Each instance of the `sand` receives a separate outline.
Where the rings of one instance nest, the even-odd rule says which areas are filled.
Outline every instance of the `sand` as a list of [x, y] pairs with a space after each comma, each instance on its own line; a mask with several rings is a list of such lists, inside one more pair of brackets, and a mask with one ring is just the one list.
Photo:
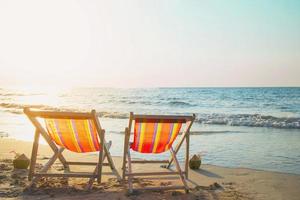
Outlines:
[[[32, 143], [6, 138], [0, 138], [0, 199], [57, 199], [84, 199], [88, 200], [97, 199], [154, 199], [206, 199], [210, 200], [215, 199], [222, 199], [227, 200], [232, 199], [236, 200], [243, 199], [286, 199], [293, 200], [300, 199], [300, 176], [292, 174], [272, 172], [240, 168], [228, 168], [209, 165], [202, 165], [200, 170], [190, 170], [189, 185], [192, 188], [189, 194], [185, 194], [182, 190], [172, 191], [142, 191], [130, 196], [127, 192], [127, 184], [119, 183], [114, 176], [103, 176], [103, 182], [100, 184], [94, 183], [93, 188], [89, 191], [83, 190], [86, 185], [87, 179], [72, 178], [68, 179], [60, 178], [45, 178], [38, 182], [36, 188], [28, 189], [27, 170], [17, 170], [13, 169], [12, 160], [14, 155], [11, 151], [22, 153], [30, 157]], [[153, 177], [150, 179], [134, 179], [134, 185], [140, 187], [153, 186], [180, 185], [179, 179], [163, 180], [159, 177]], [[49, 148], [44, 145], [40, 145], [38, 157], [38, 170], [43, 165], [52, 154]], [[97, 161], [97, 156], [93, 154], [77, 154], [64, 152], [65, 158], [74, 160]], [[168, 170], [161, 168], [158, 164], [145, 165], [141, 164], [134, 167], [135, 171], [162, 170]], [[119, 172], [121, 172], [121, 163], [122, 159], [119, 157], [112, 157]], [[89, 167], [71, 167], [72, 171], [90, 171], [94, 169]], [[51, 171], [62, 171], [61, 165], [58, 161], [51, 169]], [[104, 171], [109, 171], [105, 167]]]

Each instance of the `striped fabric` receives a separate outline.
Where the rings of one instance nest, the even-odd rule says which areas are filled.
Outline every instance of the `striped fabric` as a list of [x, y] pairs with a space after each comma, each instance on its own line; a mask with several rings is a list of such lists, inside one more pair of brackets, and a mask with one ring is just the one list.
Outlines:
[[45, 119], [46, 127], [49, 135], [56, 144], [65, 148], [71, 151], [80, 153], [85, 152], [94, 152], [99, 150], [99, 142], [96, 128], [92, 120], [72, 119]]
[[164, 152], [170, 149], [179, 132], [181, 128], [182, 124], [181, 122], [177, 122], [165, 120], [135, 120], [134, 133], [134, 140], [131, 145], [131, 149], [143, 153], [159, 153]]

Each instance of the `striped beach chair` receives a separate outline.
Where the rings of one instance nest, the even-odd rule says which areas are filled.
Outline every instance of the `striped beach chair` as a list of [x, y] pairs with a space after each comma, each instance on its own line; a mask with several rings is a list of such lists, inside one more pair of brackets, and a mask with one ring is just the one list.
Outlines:
[[[96, 177], [99, 184], [101, 182], [102, 166], [109, 166], [111, 169], [113, 174], [120, 180], [122, 180], [115, 167], [109, 151], [111, 143], [106, 143], [104, 135], [106, 130], [102, 129], [95, 110], [93, 110], [89, 113], [68, 112], [33, 111], [28, 108], [24, 108], [24, 112], [35, 127], [35, 133], [32, 151], [28, 178], [32, 181], [30, 185], [34, 184], [42, 177], [74, 177], [89, 178], [87, 189], [90, 189]], [[35, 168], [40, 135], [42, 135], [45, 140], [54, 152], [54, 154], [39, 172], [35, 172]], [[66, 149], [78, 153], [99, 152], [98, 162], [71, 162], [66, 160], [62, 153]], [[81, 172], [71, 172], [69, 165], [88, 165], [95, 166], [95, 170], [91, 173]], [[64, 167], [66, 173], [46, 173], [58, 158]], [[44, 119], [45, 124], [43, 127], [38, 118]], [[105, 158], [107, 158], [108, 163], [104, 163]]]
[[[129, 125], [125, 130], [124, 150], [123, 161], [123, 166], [122, 168], [123, 172], [122, 177], [124, 181], [128, 177], [128, 185], [129, 191], [131, 194], [134, 190], [145, 189], [155, 190], [166, 189], [184, 189], [187, 193], [189, 189], [186, 180], [188, 177], [189, 145], [189, 132], [195, 118], [194, 114], [190, 116], [164, 115], [138, 115], [130, 113]], [[179, 175], [179, 176], [184, 186], [174, 186], [156, 187], [140, 188], [134, 189], [132, 181], [133, 177], [157, 176], [163, 176], [165, 175]], [[149, 172], [134, 173], [132, 169], [132, 164], [159, 163], [165, 163], [168, 169], [171, 165], [173, 161], [177, 171]], [[144, 154], [159, 154], [170, 150], [171, 155], [169, 160], [132, 160], [130, 152], [132, 150]], [[176, 155], [184, 141], [186, 141], [185, 162], [185, 170], [182, 171], [178, 161]], [[174, 150], [173, 148], [173, 143], [179, 134], [182, 127], [185, 123], [185, 128]], [[133, 142], [130, 142], [130, 135], [133, 122], [134, 120]]]

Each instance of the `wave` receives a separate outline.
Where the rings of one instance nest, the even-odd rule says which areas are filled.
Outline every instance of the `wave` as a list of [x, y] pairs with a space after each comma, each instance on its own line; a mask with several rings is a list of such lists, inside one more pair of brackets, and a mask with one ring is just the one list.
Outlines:
[[[237, 126], [260, 127], [283, 128], [292, 129], [300, 129], [300, 118], [295, 117], [293, 118], [281, 117], [277, 117], [265, 115], [255, 114], [234, 114], [230, 115], [214, 113], [215, 114], [198, 114], [195, 121], [200, 124], [226, 125], [229, 126]], [[9, 112], [15, 114], [23, 114], [23, 107], [29, 107], [35, 109], [45, 110], [52, 111], [58, 111], [81, 112], [89, 112], [90, 110], [75, 109], [71, 109], [66, 107], [57, 107], [45, 105], [31, 105], [27, 104], [5, 103], [0, 103], [0, 107], [2, 108], [2, 111]], [[111, 112], [103, 111], [98, 113], [99, 117], [107, 118], [120, 119], [125, 119], [129, 118], [129, 113], [119, 112]]]
[[229, 133], [244, 133], [241, 131], [229, 131], [226, 130], [222, 131], [192, 131], [191, 130], [190, 135], [205, 135], [203, 134], [207, 135], [214, 134]]
[[118, 102], [129, 104], [138, 104], [147, 105], [151, 105], [154, 104], [150, 101], [140, 101], [126, 100], [122, 100]]
[[[90, 112], [90, 110], [78, 109], [72, 109], [64, 107], [57, 107], [45, 105], [39, 104], [41, 105], [33, 104], [35, 105], [26, 104], [6, 103], [0, 103], [0, 107], [5, 108], [3, 109], [6, 113], [7, 112], [14, 114], [23, 114], [23, 108], [28, 107], [32, 108], [33, 109], [43, 110], [50, 111], [55, 111], [60, 112], [58, 111], [65, 112]], [[124, 119], [129, 118], [129, 113], [109, 112], [97, 112], [98, 116], [101, 117], [107, 118]]]
[[135, 104], [144, 105], [159, 105], [157, 106], [166, 105], [172, 106], [185, 107], [192, 107], [196, 106], [196, 105], [189, 103], [181, 101], [177, 101], [176, 98], [171, 99], [173, 100], [168, 99], [168, 100], [163, 99], [157, 100], [140, 100], [122, 99], [118, 99], [110, 100], [107, 102], [118, 103], [119, 103], [131, 105]]
[[98, 116], [101, 117], [106, 118], [121, 119], [125, 119], [129, 118], [129, 113], [125, 113], [113, 112], [97, 112]]
[[196, 122], [204, 124], [226, 125], [235, 126], [239, 126], [260, 127], [283, 128], [300, 129], [300, 118], [296, 118], [278, 117], [264, 115], [256, 114], [240, 114], [230, 115], [216, 114], [212, 114], [210, 115], [198, 115]]
[[11, 97], [16, 96], [14, 97], [23, 96], [31, 96], [42, 95], [46, 95], [43, 93], [27, 93], [13, 92], [4, 90], [0, 88], [1, 94], [0, 92], [0, 97], [8, 97], [13, 96]]
[[15, 114], [23, 114], [23, 108], [28, 107], [35, 109], [51, 111], [72, 111], [76, 112], [77, 111], [81, 111], [79, 110], [64, 108], [60, 108], [46, 105], [38, 104], [31, 105], [29, 104], [25, 104], [7, 103], [0, 103], [0, 107], [5, 108], [3, 109], [5, 112], [9, 112]]
[[188, 107], [192, 106], [196, 106], [194, 105], [186, 102], [180, 101], [171, 101], [167, 104], [174, 106], [190, 106]]

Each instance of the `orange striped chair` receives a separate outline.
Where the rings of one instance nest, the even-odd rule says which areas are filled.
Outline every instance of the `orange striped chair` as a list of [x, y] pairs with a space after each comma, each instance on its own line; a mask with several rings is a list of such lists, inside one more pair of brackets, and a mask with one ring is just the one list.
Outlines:
[[[120, 180], [121, 178], [115, 167], [109, 151], [111, 143], [106, 143], [104, 136], [106, 130], [102, 129], [95, 110], [93, 110], [89, 113], [67, 112], [32, 111], [28, 108], [24, 108], [24, 112], [35, 127], [35, 134], [32, 151], [28, 179], [32, 180], [31, 185], [37, 182], [42, 177], [81, 177], [90, 178], [86, 189], [90, 189], [96, 177], [99, 183], [101, 182], [102, 166], [110, 166], [113, 174]], [[42, 135], [45, 140], [54, 152], [54, 154], [39, 172], [35, 172], [35, 168], [40, 135]], [[98, 162], [68, 162], [61, 153], [66, 149], [78, 153], [99, 152]], [[69, 165], [94, 165], [96, 166], [94, 171], [90, 173], [76, 172], [70, 172]], [[68, 173], [46, 173], [58, 158]], [[43, 118], [46, 126], [42, 126], [40, 122], [37, 118]], [[108, 163], [104, 163], [105, 158], [107, 158]]]
[[[184, 189], [187, 193], [189, 189], [186, 180], [188, 177], [189, 144], [189, 132], [195, 118], [194, 114], [190, 116], [158, 115], [138, 115], [130, 113], [129, 125], [125, 130], [124, 150], [123, 161], [123, 181], [128, 177], [128, 186], [130, 194], [137, 189], [133, 189], [132, 178], [137, 177], [153, 176], [157, 175], [161, 176], [166, 175], [179, 175], [184, 186], [176, 186], [141, 188], [138, 189], [151, 189], [155, 190], [160, 189]], [[173, 161], [177, 171], [151, 172], [134, 173], [132, 169], [132, 164], [134, 163], [138, 164], [151, 163], [166, 163], [168, 169], [171, 165]], [[169, 160], [132, 160], [130, 152], [132, 150], [144, 154], [159, 154], [170, 150], [171, 156]], [[185, 139], [186, 145], [185, 172], [182, 171], [178, 161], [176, 155]], [[185, 124], [185, 128], [174, 150], [173, 148], [173, 143], [179, 134], [183, 124]], [[130, 142], [130, 135], [133, 122], [134, 120], [133, 137], [133, 142]]]

